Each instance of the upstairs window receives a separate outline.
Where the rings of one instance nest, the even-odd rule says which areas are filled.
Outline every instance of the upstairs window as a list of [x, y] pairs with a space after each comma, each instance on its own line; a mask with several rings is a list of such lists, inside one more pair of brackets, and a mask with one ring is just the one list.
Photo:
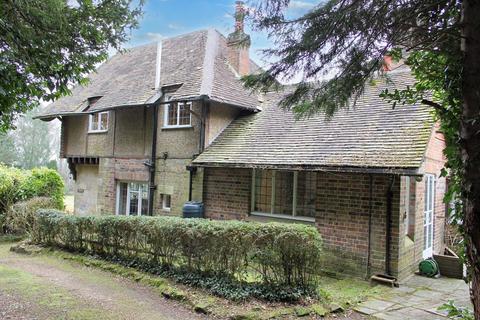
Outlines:
[[106, 132], [108, 129], [109, 112], [100, 112], [98, 113], [90, 114], [89, 119], [89, 132]]
[[177, 103], [173, 102], [165, 105], [164, 116], [164, 127], [191, 127], [191, 116], [192, 102], [179, 102]]

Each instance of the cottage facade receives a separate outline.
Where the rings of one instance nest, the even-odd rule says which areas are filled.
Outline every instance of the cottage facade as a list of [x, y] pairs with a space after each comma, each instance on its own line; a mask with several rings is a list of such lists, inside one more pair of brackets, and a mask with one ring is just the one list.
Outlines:
[[243, 33], [242, 15], [237, 15], [236, 31], [227, 37], [214, 30], [199, 31], [133, 49], [113, 57], [91, 75], [89, 85], [74, 88], [72, 94], [53, 103], [40, 118], [47, 121], [56, 118], [62, 120], [61, 156], [67, 159], [75, 182], [75, 214], [160, 215], [180, 215], [183, 204], [190, 199], [204, 202], [206, 217], [216, 219], [235, 219], [266, 222], [304, 223], [316, 226], [321, 234], [326, 252], [325, 265], [337, 271], [364, 276], [382, 272], [400, 278], [408, 277], [416, 268], [419, 261], [443, 249], [446, 208], [442, 201], [447, 185], [440, 173], [445, 161], [443, 154], [444, 140], [428, 109], [420, 105], [391, 106], [377, 96], [386, 86], [403, 87], [412, 81], [408, 70], [397, 69], [389, 74], [390, 82], [378, 80], [376, 85], [367, 86], [365, 93], [352, 108], [340, 111], [329, 120], [322, 114], [296, 121], [293, 114], [280, 108], [279, 101], [288, 90], [259, 96], [243, 88], [239, 76], [258, 71], [258, 67], [248, 56], [249, 37]]

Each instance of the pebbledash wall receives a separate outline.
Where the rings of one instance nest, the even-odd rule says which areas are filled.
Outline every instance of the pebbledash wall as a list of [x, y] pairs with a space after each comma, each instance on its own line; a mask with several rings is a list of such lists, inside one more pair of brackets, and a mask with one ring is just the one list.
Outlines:
[[[403, 279], [411, 275], [418, 267], [418, 263], [422, 258], [423, 247], [424, 189], [425, 179], [418, 181], [418, 177], [410, 177], [410, 198], [406, 200], [407, 177], [374, 174], [317, 172], [316, 213], [315, 224], [322, 236], [325, 250], [324, 259], [324, 266], [337, 272], [363, 276], [385, 272], [386, 240], [387, 191], [392, 186], [391, 260], [390, 265], [393, 275]], [[252, 169], [214, 168], [205, 168], [203, 196], [207, 218], [218, 219], [258, 220], [250, 215], [251, 179]], [[442, 152], [444, 146], [443, 137], [434, 130], [427, 149], [422, 169], [436, 177], [434, 226], [434, 253], [442, 250], [444, 243], [445, 206], [442, 201], [446, 186], [445, 179], [440, 177], [440, 171], [445, 162]], [[406, 231], [406, 202], [410, 203], [410, 216], [409, 232]], [[372, 184], [372, 201], [370, 201], [370, 180]], [[369, 219], [371, 211], [371, 226], [369, 234]]]
[[[61, 157], [99, 157], [99, 165], [76, 165], [77, 178], [75, 185], [75, 213], [80, 214], [113, 214], [116, 210], [116, 186], [119, 181], [131, 181], [149, 183], [149, 169], [144, 163], [150, 159], [152, 138], [152, 109], [145, 107], [133, 107], [110, 111], [108, 132], [88, 133], [88, 115], [65, 117], [62, 124]], [[200, 120], [197, 115], [201, 114], [202, 103], [198, 102], [193, 104], [192, 126], [187, 128], [163, 128], [163, 108], [159, 107], [159, 126], [157, 138], [157, 154], [155, 180], [157, 187], [155, 193], [154, 213], [160, 215], [181, 215], [182, 206], [188, 200], [189, 184], [189, 173], [186, 169], [194, 156], [200, 152]], [[212, 142], [217, 135], [237, 116], [239, 109], [230, 106], [211, 102], [207, 107], [205, 129], [205, 146]], [[202, 201], [203, 169], [198, 169], [193, 179], [192, 199]], [[164, 211], [161, 207], [161, 194], [171, 195], [171, 211]]]

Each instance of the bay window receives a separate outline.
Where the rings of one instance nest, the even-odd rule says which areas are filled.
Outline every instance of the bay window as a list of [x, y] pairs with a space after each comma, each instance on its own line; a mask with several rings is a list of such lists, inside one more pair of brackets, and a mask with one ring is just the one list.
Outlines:
[[280, 217], [310, 221], [314, 221], [315, 214], [316, 184], [317, 186], [316, 172], [302, 171], [285, 171], [265, 170], [253, 169], [252, 180], [251, 210], [253, 215]]

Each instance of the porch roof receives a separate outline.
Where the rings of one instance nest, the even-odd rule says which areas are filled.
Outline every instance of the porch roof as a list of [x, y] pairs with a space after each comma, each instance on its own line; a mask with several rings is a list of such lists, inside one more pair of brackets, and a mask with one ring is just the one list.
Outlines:
[[429, 139], [433, 129], [434, 121], [429, 108], [420, 104], [406, 105], [398, 105], [393, 109], [391, 104], [378, 96], [385, 87], [401, 89], [413, 81], [408, 70], [392, 72], [388, 77], [390, 81], [378, 80], [375, 85], [367, 85], [364, 93], [358, 100], [355, 106], [339, 111], [330, 119], [321, 114], [295, 121], [294, 113], [280, 108], [278, 103], [285, 93], [268, 93], [261, 112], [240, 117], [236, 120], [201, 154], [193, 162], [193, 166], [208, 167], [238, 167], [336, 171], [409, 174], [422, 174], [420, 170]]

